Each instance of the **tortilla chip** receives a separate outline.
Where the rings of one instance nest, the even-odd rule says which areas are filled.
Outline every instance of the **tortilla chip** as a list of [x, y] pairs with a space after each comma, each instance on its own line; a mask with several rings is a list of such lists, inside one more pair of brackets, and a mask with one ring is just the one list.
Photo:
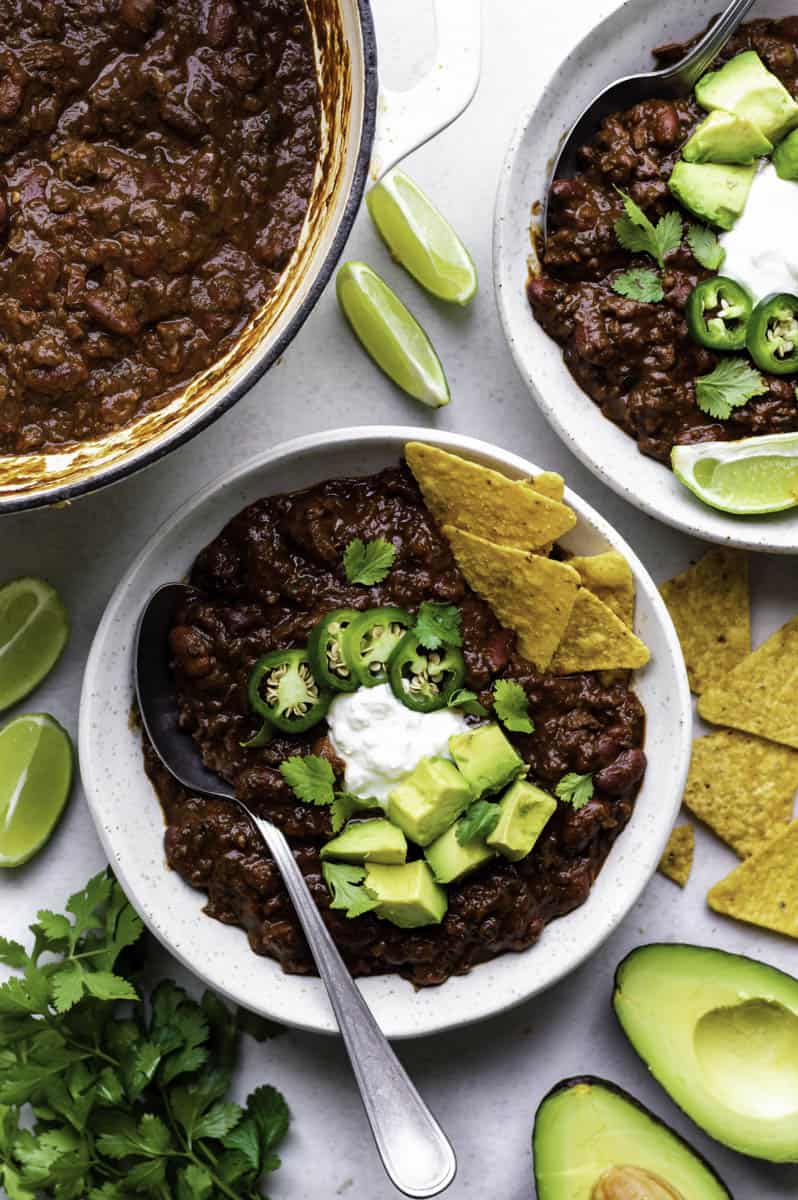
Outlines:
[[635, 602], [635, 584], [631, 569], [625, 558], [618, 551], [607, 551], [602, 553], [589, 556], [575, 556], [567, 560], [568, 564], [579, 572], [583, 586], [589, 590], [607, 605], [624, 624], [631, 628], [633, 626]]
[[717, 912], [798, 939], [798, 819], [782, 834], [763, 845], [756, 854], [744, 861], [725, 878], [713, 886], [707, 897], [710, 907]]
[[554, 501], [562, 502], [564, 495], [564, 478], [556, 472], [544, 471], [528, 480], [520, 481], [520, 486], [530, 488]]
[[739, 663], [719, 684], [708, 689], [699, 699], [698, 712], [707, 721], [756, 734], [769, 740], [798, 749], [798, 618], [796, 616]]
[[648, 663], [650, 655], [646, 646], [615, 614], [610, 608], [584, 587], [580, 587], [561, 641], [551, 662], [551, 673], [562, 675], [594, 670], [635, 669]]
[[446, 524], [442, 530], [449, 541], [456, 559], [470, 587], [487, 602], [501, 623], [517, 633], [519, 652], [540, 671], [545, 670], [562, 639], [575, 603], [579, 584], [578, 573], [565, 564], [538, 555], [499, 545]]
[[677, 631], [686, 664], [691, 690], [700, 696], [708, 687], [716, 684], [750, 652], [750, 601], [748, 585], [748, 560], [744, 552], [719, 547], [707, 553], [701, 560], [673, 579], [661, 585], [660, 590]]
[[683, 802], [692, 813], [706, 824], [743, 858], [755, 853], [763, 843], [784, 830], [791, 820], [798, 781], [798, 751], [742, 732], [727, 729], [699, 738], [694, 742], [689, 774]]
[[524, 551], [530, 551], [554, 541], [576, 525], [576, 515], [568, 506], [550, 499], [533, 488], [521, 487], [500, 473], [428, 445], [412, 442], [405, 445], [405, 457], [421, 489], [426, 504], [440, 526], [452, 525], [490, 542]]
[[674, 828], [658, 867], [660, 872], [679, 886], [683, 888], [688, 881], [692, 870], [695, 841], [695, 830], [691, 824], [685, 824]]

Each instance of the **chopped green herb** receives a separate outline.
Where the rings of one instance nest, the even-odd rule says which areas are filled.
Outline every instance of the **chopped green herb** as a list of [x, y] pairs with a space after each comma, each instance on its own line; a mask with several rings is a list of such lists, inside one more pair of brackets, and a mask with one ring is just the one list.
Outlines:
[[742, 357], [723, 358], [708, 375], [699, 377], [696, 381], [696, 401], [699, 409], [715, 419], [723, 420], [728, 418], [735, 408], [745, 405], [752, 397], [764, 394], [768, 391], [768, 387], [760, 374]]
[[470, 715], [481, 716], [485, 716], [489, 715], [485, 706], [481, 704], [476, 693], [468, 689], [458, 689], [448, 698], [447, 707], [452, 708], [460, 708], [466, 713]]
[[280, 765], [280, 771], [287, 784], [304, 803], [320, 806], [332, 805], [334, 801], [334, 790], [335, 778], [331, 765], [327, 760], [314, 755], [291, 756]]
[[657, 262], [660, 268], [664, 268], [666, 255], [677, 247], [681, 241], [683, 224], [679, 213], [674, 210], [659, 219], [655, 226], [631, 197], [620, 189], [615, 188], [622, 199], [626, 215], [618, 219], [613, 226], [617, 239], [624, 248], [633, 252], [642, 252], [650, 254]]
[[382, 581], [388, 574], [395, 560], [396, 551], [393, 545], [380, 538], [364, 544], [361, 538], [354, 538], [346, 547], [343, 560], [346, 577], [349, 583], [371, 586]]
[[611, 284], [612, 289], [620, 295], [630, 299], [645, 303], [657, 303], [663, 299], [664, 293], [660, 277], [656, 271], [647, 268], [633, 267], [615, 277]]
[[513, 732], [532, 733], [535, 727], [528, 711], [528, 700], [523, 688], [517, 681], [501, 679], [497, 681], [494, 687], [494, 711], [506, 728]]
[[332, 803], [331, 811], [332, 831], [337, 834], [343, 827], [354, 813], [380, 807], [379, 801], [374, 797], [363, 798], [347, 791], [341, 791], [336, 794]]
[[456, 838], [460, 845], [466, 845], [473, 841], [486, 838], [495, 828], [499, 820], [500, 814], [499, 805], [485, 800], [478, 800], [472, 803], [464, 815], [458, 822], [456, 828]]
[[687, 234], [687, 241], [693, 255], [698, 262], [708, 270], [716, 271], [721, 267], [725, 257], [725, 251], [714, 231], [705, 226], [694, 224], [689, 224]]
[[330, 908], [345, 911], [348, 918], [353, 918], [377, 908], [378, 902], [362, 885], [366, 875], [365, 868], [353, 865], [324, 862], [322, 866], [323, 876], [332, 896]]
[[558, 798], [571, 804], [575, 810], [579, 810], [587, 804], [594, 794], [593, 778], [591, 774], [568, 773], [561, 778], [555, 789], [555, 794]]
[[421, 606], [417, 615], [413, 632], [421, 645], [432, 652], [444, 646], [458, 647], [462, 645], [461, 627], [462, 615], [459, 609], [453, 605], [424, 601]]

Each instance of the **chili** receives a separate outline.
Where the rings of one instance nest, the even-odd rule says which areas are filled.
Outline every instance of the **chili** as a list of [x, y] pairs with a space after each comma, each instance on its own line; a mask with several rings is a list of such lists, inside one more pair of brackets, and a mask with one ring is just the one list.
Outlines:
[[322, 686], [335, 691], [348, 692], [355, 691], [360, 684], [344, 656], [343, 640], [346, 631], [353, 621], [361, 615], [358, 610], [351, 608], [338, 608], [327, 613], [315, 626], [311, 632], [308, 642], [308, 653], [313, 674]]
[[749, 293], [740, 285], [727, 277], [719, 276], [704, 280], [697, 285], [688, 299], [686, 313], [688, 328], [694, 339], [707, 348], [718, 351], [733, 351], [742, 349], [746, 343], [746, 334], [753, 306]]
[[747, 348], [757, 366], [762, 370], [772, 374], [783, 375], [798, 372], [798, 296], [780, 292], [763, 299], [755, 308], [749, 322], [746, 343]]
[[[297, 733], [310, 729], [324, 718], [331, 701], [331, 694], [321, 687], [312, 671], [307, 648], [273, 651], [257, 660], [250, 674], [248, 684], [248, 696], [250, 707], [268, 723], [281, 731]], [[255, 745], [264, 744], [256, 739], [262, 735], [256, 735]]]
[[388, 682], [388, 664], [392, 654], [413, 622], [413, 618], [402, 608], [390, 606], [365, 610], [348, 627], [343, 636], [343, 648], [344, 656], [359, 685], [371, 687]]
[[436, 650], [430, 650], [422, 645], [414, 633], [409, 632], [402, 639], [391, 658], [389, 675], [391, 687], [395, 696], [411, 710], [419, 712], [431, 712], [446, 707], [449, 699], [462, 685], [465, 677], [465, 663], [463, 655], [459, 649], [452, 647], [442, 647]]

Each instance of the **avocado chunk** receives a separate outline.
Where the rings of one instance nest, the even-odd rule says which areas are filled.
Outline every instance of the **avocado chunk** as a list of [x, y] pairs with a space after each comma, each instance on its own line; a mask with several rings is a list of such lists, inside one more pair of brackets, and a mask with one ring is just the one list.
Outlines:
[[766, 138], [775, 143], [798, 124], [798, 106], [782, 83], [764, 64], [757, 53], [749, 50], [737, 55], [718, 70], [704, 75], [695, 86], [696, 101], [707, 110], [723, 109], [745, 119], [757, 127]]
[[569, 1078], [555, 1086], [538, 1106], [533, 1135], [534, 1170], [538, 1200], [617, 1200], [634, 1197], [649, 1200], [731, 1200], [731, 1194], [709, 1164], [684, 1140], [634, 1098], [612, 1083], [593, 1077]]
[[429, 757], [421, 760], [410, 774], [388, 794], [389, 819], [398, 826], [410, 840], [421, 846], [429, 845], [456, 820], [474, 799], [466, 781], [451, 761], [441, 757]]
[[320, 852], [322, 860], [332, 859], [344, 862], [358, 864], [371, 862], [392, 865], [405, 864], [407, 853], [407, 844], [404, 833], [393, 823], [383, 818], [375, 818], [349, 824], [343, 832], [325, 845]]
[[798, 181], [798, 129], [788, 135], [775, 149], [772, 158], [776, 171], [780, 178], [790, 181]]
[[697, 128], [682, 149], [682, 156], [687, 162], [741, 164], [750, 164], [757, 158], [771, 154], [773, 145], [754, 124], [735, 114], [716, 110], [711, 112]]
[[613, 1004], [624, 1032], [653, 1075], [691, 1119], [716, 1140], [744, 1154], [776, 1162], [798, 1162], [798, 979], [760, 962], [712, 948], [673, 944], [637, 948], [621, 964], [616, 975]]
[[458, 881], [488, 861], [495, 857], [496, 852], [488, 846], [483, 839], [476, 839], [462, 846], [457, 839], [457, 831], [459, 823], [456, 823], [424, 850], [425, 856], [437, 881], [442, 884], [452, 883]]
[[476, 798], [500, 791], [526, 772], [526, 766], [497, 724], [491, 723], [465, 733], [452, 735], [449, 739], [449, 750], [458, 768], [470, 787]]
[[394, 866], [372, 864], [368, 866], [364, 885], [371, 896], [379, 902], [374, 914], [402, 928], [414, 928], [441, 922], [447, 911], [448, 903], [446, 890], [436, 883], [429, 867], [422, 859], [410, 863]]
[[547, 822], [558, 806], [556, 800], [540, 788], [525, 781], [516, 781], [500, 800], [500, 820], [486, 840], [488, 846], [492, 847], [511, 861], [519, 861], [530, 853]]
[[669, 181], [669, 187], [674, 196], [689, 210], [706, 221], [727, 230], [731, 229], [744, 209], [756, 171], [756, 165], [745, 166], [708, 163], [691, 163], [680, 161], [675, 165]]

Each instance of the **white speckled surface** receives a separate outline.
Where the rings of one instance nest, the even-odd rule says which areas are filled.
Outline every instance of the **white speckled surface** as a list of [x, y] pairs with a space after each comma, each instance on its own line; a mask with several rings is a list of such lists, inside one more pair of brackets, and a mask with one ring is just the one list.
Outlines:
[[[241, 459], [291, 436], [356, 423], [420, 423], [478, 436], [565, 473], [574, 489], [603, 513], [633, 545], [656, 580], [684, 568], [702, 544], [644, 516], [600, 484], [559, 442], [535, 407], [504, 346], [491, 289], [491, 223], [496, 184], [512, 128], [556, 63], [612, 5], [605, 0], [564, 0], [556, 6], [537, 0], [487, 0], [484, 81], [473, 107], [457, 125], [415, 157], [410, 170], [439, 202], [470, 245], [481, 273], [482, 289], [471, 311], [451, 313], [423, 296], [387, 257], [364, 216], [358, 220], [348, 255], [368, 258], [394, 283], [435, 338], [449, 372], [455, 402], [433, 416], [396, 394], [351, 343], [330, 290], [285, 359], [226, 419], [148, 473], [66, 510], [4, 518], [0, 524], [2, 575], [40, 571], [60, 587], [73, 613], [73, 637], [65, 658], [35, 698], [35, 707], [49, 710], [75, 733], [82, 667], [99, 618], [124, 569], [162, 520], [191, 494]], [[591, 1071], [623, 1084], [699, 1146], [723, 1175], [737, 1200], [793, 1200], [798, 1192], [798, 1167], [775, 1167], [741, 1157], [710, 1142], [685, 1119], [651, 1079], [615, 1025], [609, 1007], [612, 972], [626, 951], [646, 940], [692, 940], [758, 956], [798, 974], [797, 944], [717, 917], [702, 902], [708, 886], [734, 866], [735, 857], [705, 830], [699, 830], [695, 872], [685, 893], [656, 875], [630, 915], [597, 955], [561, 984], [503, 1017], [467, 1029], [400, 1045], [400, 1054], [451, 1136], [459, 1155], [459, 1176], [447, 1194], [455, 1200], [529, 1200], [533, 1193], [529, 1139], [534, 1108], [553, 1082], [566, 1075]], [[289, 1033], [262, 1047], [249, 1042], [241, 1092], [268, 1078], [284, 1090], [296, 1116], [281, 1170], [268, 1188], [273, 1200], [333, 1200], [338, 1196], [385, 1200], [397, 1197], [380, 1172], [340, 1045], [323, 1036]], [[4, 932], [18, 937], [41, 905], [54, 906], [105, 861], [82, 795], [78, 790], [49, 848], [26, 869], [0, 878]], [[798, 566], [794, 558], [759, 556], [753, 570], [755, 638], [761, 639], [797, 610]], [[430, 28], [427, 0], [402, 0], [401, 8], [375, 0], [395, 47], [411, 62], [424, 60]], [[164, 954], [155, 965], [175, 970]]]

